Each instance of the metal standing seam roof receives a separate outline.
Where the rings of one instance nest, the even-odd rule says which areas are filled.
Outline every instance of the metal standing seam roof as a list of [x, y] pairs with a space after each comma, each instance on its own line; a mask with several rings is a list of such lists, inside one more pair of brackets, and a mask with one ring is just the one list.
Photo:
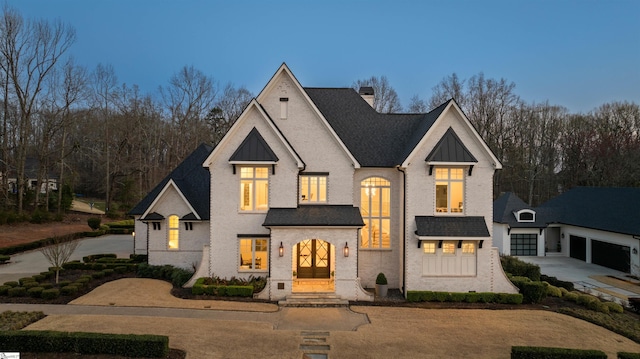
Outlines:
[[267, 227], [288, 226], [339, 226], [360, 227], [364, 227], [364, 222], [360, 213], [360, 209], [351, 205], [302, 205], [296, 208], [270, 208], [267, 213], [263, 226]]
[[351, 153], [363, 167], [393, 167], [402, 163], [416, 146], [443, 111], [449, 102], [445, 103], [428, 113], [414, 114], [382, 114], [373, 109], [353, 88], [303, 88]]
[[450, 127], [436, 145], [431, 152], [426, 158], [425, 161], [430, 162], [472, 162], [477, 163], [477, 160], [462, 142], [453, 129]]
[[473, 237], [475, 238], [490, 237], [490, 235], [483, 216], [416, 216], [415, 219], [417, 227], [416, 234], [420, 237]]
[[256, 128], [254, 127], [245, 138], [239, 147], [238, 147], [229, 160], [230, 162], [237, 161], [264, 161], [277, 162], [278, 158]]

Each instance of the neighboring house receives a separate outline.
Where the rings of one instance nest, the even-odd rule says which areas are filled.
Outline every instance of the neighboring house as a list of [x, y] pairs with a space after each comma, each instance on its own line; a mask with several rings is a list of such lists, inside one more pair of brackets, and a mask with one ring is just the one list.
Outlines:
[[[38, 160], [34, 158], [27, 158], [25, 165], [25, 176], [24, 180], [26, 184], [26, 189], [34, 191], [39, 188], [40, 192], [44, 194], [48, 191], [57, 191], [58, 187], [58, 176], [51, 172], [47, 172], [39, 185], [38, 184], [38, 172], [40, 169], [40, 164]], [[16, 170], [10, 170], [7, 175], [8, 191], [12, 193], [17, 193], [18, 188], [17, 185], [18, 180]], [[0, 179], [2, 178], [2, 174], [0, 171]]]
[[349, 88], [303, 88], [284, 63], [258, 96], [247, 107], [216, 148], [208, 152], [202, 145], [130, 212], [136, 219], [136, 251], [149, 253], [149, 264], [170, 264], [187, 268], [198, 265], [196, 276], [236, 277], [265, 276], [269, 282], [261, 297], [276, 300], [298, 291], [328, 291], [348, 300], [373, 300], [372, 294], [362, 288], [373, 288], [377, 273], [384, 272], [391, 288], [399, 288], [405, 293], [411, 290], [517, 292], [502, 271], [497, 248], [492, 246], [491, 226], [493, 175], [502, 166], [454, 101], [450, 100], [428, 113], [418, 114], [380, 114], [372, 108], [372, 88], [363, 88], [359, 93]]
[[558, 255], [576, 258], [585, 261], [640, 276], [640, 259], [638, 255], [640, 236], [640, 188], [576, 187], [550, 200], [535, 208], [528, 206], [513, 193], [502, 194], [494, 203], [494, 234], [495, 244], [502, 254], [520, 256], [535, 256]]

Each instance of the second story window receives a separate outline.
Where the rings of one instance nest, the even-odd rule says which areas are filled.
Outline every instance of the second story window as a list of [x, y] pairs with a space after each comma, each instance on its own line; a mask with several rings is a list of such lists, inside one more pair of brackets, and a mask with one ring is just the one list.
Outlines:
[[436, 168], [436, 213], [462, 213], [464, 204], [464, 170], [461, 168]]
[[300, 204], [321, 203], [327, 203], [327, 175], [300, 175]]
[[240, 211], [268, 211], [268, 190], [269, 184], [268, 180], [269, 174], [269, 169], [266, 167], [241, 167], [240, 202]]
[[391, 226], [390, 203], [390, 182], [384, 178], [376, 177], [371, 177], [361, 181], [361, 204], [360, 209], [365, 225], [361, 231], [361, 248], [369, 248], [373, 249], [390, 248], [390, 230]]
[[168, 221], [168, 248], [171, 250], [179, 250], [179, 217], [176, 215], [170, 215]]

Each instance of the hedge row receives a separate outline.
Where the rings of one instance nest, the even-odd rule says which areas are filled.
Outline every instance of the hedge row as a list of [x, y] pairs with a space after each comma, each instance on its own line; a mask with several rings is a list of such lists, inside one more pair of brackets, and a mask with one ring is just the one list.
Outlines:
[[538, 347], [518, 346], [513, 346], [511, 352], [511, 359], [607, 359], [607, 354], [601, 351], [597, 350], [570, 349], [562, 348]]
[[72, 261], [63, 264], [62, 268], [69, 270], [99, 270], [112, 269], [117, 273], [132, 272], [137, 270], [138, 264], [136, 263], [123, 263], [119, 262], [109, 263], [82, 263], [79, 261]]
[[540, 281], [541, 279], [540, 267], [534, 264], [527, 263], [515, 257], [507, 256], [501, 256], [501, 263], [503, 268], [505, 272], [509, 273], [514, 276], [526, 277], [534, 281]]
[[10, 256], [8, 255], [0, 255], [0, 264], [2, 264], [9, 261], [10, 260]]
[[164, 280], [171, 282], [174, 287], [182, 287], [193, 275], [195, 273], [181, 268], [174, 267], [170, 265], [165, 265], [159, 266], [153, 265], [149, 265], [145, 263], [138, 264], [137, 276], [144, 278], [150, 278]]
[[192, 294], [197, 295], [203, 295], [203, 294], [219, 296], [240, 297], [251, 297], [253, 294], [253, 286], [236, 286], [228, 285], [230, 286], [220, 285], [210, 285], [198, 284], [196, 283], [192, 288]]
[[521, 304], [523, 300], [523, 296], [519, 294], [480, 292], [482, 293], [470, 292], [467, 293], [463, 292], [455, 293], [443, 292], [421, 291], [407, 291], [407, 300], [410, 302], [456, 302], [479, 303], [489, 303], [512, 304]]
[[39, 331], [0, 331], [0, 348], [6, 351], [27, 352], [74, 353], [90, 355], [97, 354], [119, 355], [129, 357], [166, 357], [168, 353], [168, 337], [156, 335], [109, 334], [73, 332]]
[[547, 295], [547, 288], [549, 284], [545, 282], [536, 281], [532, 281], [530, 278], [521, 276], [515, 276], [509, 278], [514, 285], [518, 288], [523, 296], [523, 303], [538, 303], [545, 299]]

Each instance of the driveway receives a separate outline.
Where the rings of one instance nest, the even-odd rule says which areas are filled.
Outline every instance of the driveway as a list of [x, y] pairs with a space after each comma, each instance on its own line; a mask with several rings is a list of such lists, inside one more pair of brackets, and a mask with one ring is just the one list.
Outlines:
[[[555, 277], [561, 280], [566, 281], [573, 282], [576, 289], [592, 293], [597, 295], [601, 295], [610, 300], [614, 300], [618, 302], [625, 301], [631, 296], [640, 296], [640, 286], [636, 286], [637, 290], [632, 287], [639, 282], [627, 276], [629, 274], [569, 257], [555, 256], [538, 257], [522, 256], [519, 259], [526, 262], [538, 265], [542, 274]], [[628, 291], [629, 288], [633, 289], [637, 292]]]
[[[80, 239], [80, 243], [69, 260], [82, 260], [82, 257], [93, 254], [115, 253], [119, 257], [128, 258], [133, 249], [133, 237], [130, 235], [107, 235], [99, 237]], [[51, 265], [39, 250], [35, 250], [20, 254], [12, 255], [9, 263], [0, 265], [0, 284], [9, 281], [13, 281], [23, 277], [28, 277], [47, 270]]]

